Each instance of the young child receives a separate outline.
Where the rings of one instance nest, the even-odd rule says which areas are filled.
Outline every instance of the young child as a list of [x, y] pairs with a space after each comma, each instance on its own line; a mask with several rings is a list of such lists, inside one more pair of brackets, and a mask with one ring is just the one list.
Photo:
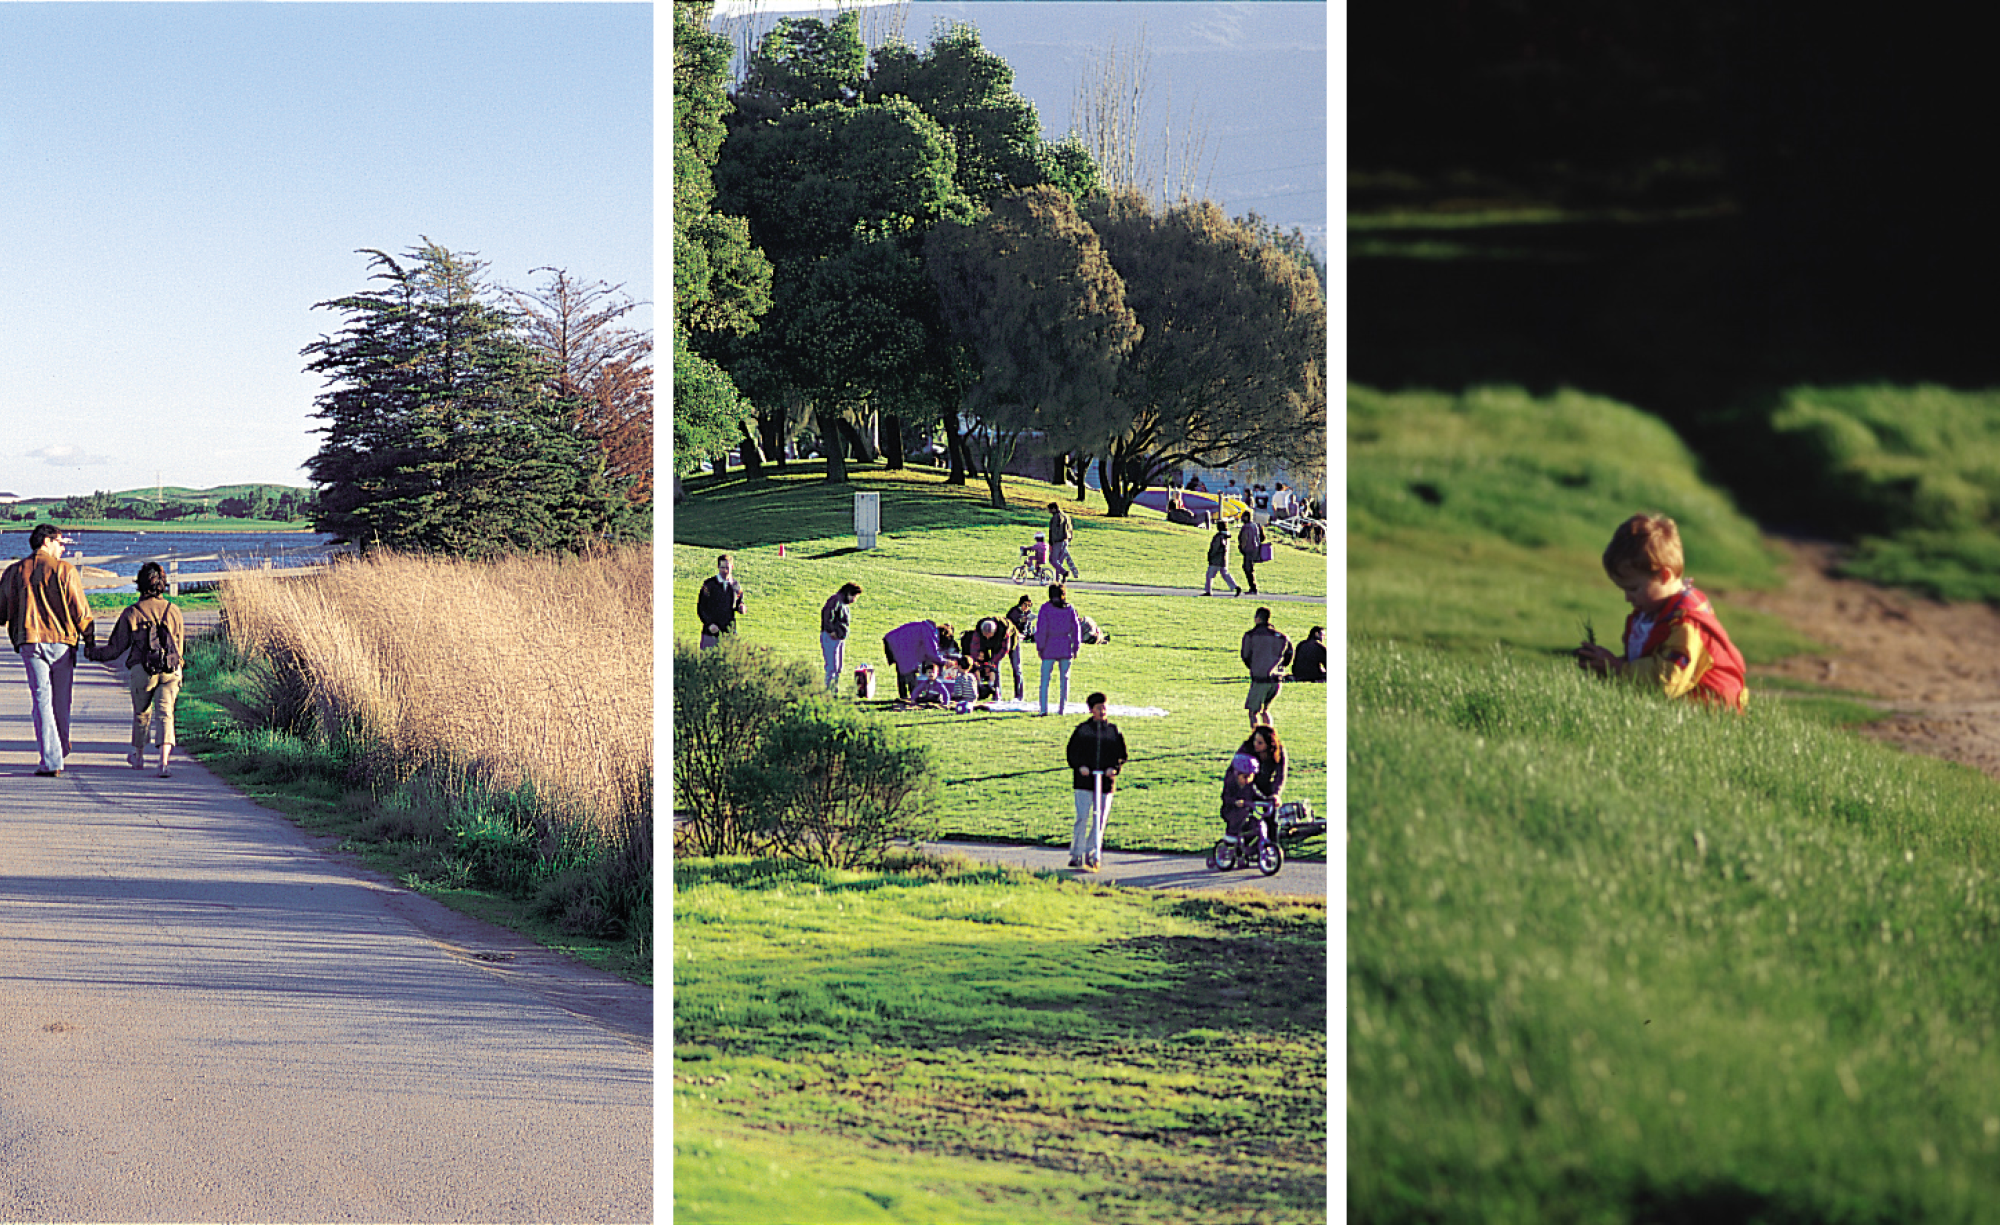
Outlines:
[[1258, 764], [1255, 758], [1248, 753], [1240, 752], [1234, 755], [1226, 772], [1222, 790], [1222, 817], [1225, 823], [1225, 841], [1233, 846], [1238, 845], [1246, 823], [1251, 817], [1253, 805], [1260, 797], [1253, 784]]
[[950, 689], [941, 676], [937, 664], [926, 662], [920, 666], [918, 675], [912, 685], [909, 699], [912, 704], [924, 705], [951, 706], [953, 698]]
[[1047, 564], [1049, 553], [1049, 547], [1045, 538], [1045, 533], [1037, 532], [1034, 536], [1034, 545], [1024, 548], [1024, 556], [1034, 565], [1039, 566]]
[[1707, 597], [1683, 580], [1683, 549], [1676, 523], [1666, 516], [1641, 514], [1620, 525], [1601, 559], [1608, 576], [1623, 592], [1633, 611], [1626, 620], [1622, 656], [1592, 642], [1580, 646], [1575, 655], [1582, 669], [1661, 689], [1670, 698], [1690, 697], [1740, 712], [1748, 708], [1744, 661], [1719, 622]]

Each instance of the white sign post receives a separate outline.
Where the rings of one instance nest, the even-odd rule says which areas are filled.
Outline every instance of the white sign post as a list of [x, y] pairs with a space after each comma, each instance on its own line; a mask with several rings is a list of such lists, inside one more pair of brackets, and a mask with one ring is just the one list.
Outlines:
[[856, 492], [854, 506], [854, 524], [860, 550], [875, 549], [880, 528], [880, 494], [876, 492]]

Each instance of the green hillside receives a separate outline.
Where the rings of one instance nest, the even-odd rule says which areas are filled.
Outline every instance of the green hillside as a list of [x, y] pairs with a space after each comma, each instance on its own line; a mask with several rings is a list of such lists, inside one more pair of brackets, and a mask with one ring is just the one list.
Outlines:
[[1976, 772], [1868, 742], [1754, 680], [1747, 716], [1716, 714], [1586, 678], [1567, 657], [1588, 618], [1604, 639], [1626, 610], [1597, 563], [1613, 525], [1636, 510], [1665, 510], [1682, 522], [1690, 571], [1753, 663], [1810, 646], [1789, 630], [1730, 603], [1728, 592], [1777, 581], [1756, 531], [1659, 423], [1625, 406], [1570, 394], [1539, 398], [1505, 388], [1441, 396], [1349, 390], [1350, 641], [1347, 725], [1347, 1029], [1349, 1217], [1373, 1222], [1728, 1221], [1918, 1222], [1987, 1220], [2000, 1193], [2000, 994], [1989, 945], [2000, 936], [2000, 902], [1989, 878], [2000, 857], [2000, 789]]

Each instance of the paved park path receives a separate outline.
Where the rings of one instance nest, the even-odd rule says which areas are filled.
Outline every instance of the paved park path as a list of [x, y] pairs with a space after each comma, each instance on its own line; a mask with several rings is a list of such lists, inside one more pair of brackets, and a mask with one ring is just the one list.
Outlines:
[[368, 874], [286, 820], [245, 800], [194, 763], [178, 758], [170, 780], [125, 765], [130, 706], [121, 680], [100, 664], [78, 666], [71, 756], [61, 778], [37, 778], [24, 671], [17, 658], [0, 658], [0, 1221], [648, 1221], [653, 1219], [652, 991], [587, 969]]
[[1096, 882], [1127, 887], [1219, 892], [1238, 890], [1255, 890], [1277, 895], [1325, 898], [1327, 894], [1327, 867], [1324, 861], [1287, 861], [1275, 876], [1265, 877], [1253, 868], [1221, 872], [1206, 866], [1205, 857], [1143, 852], [1104, 851], [1099, 874], [1088, 874], [1067, 868], [1068, 850], [1064, 847], [955, 841], [923, 844], [926, 851], [938, 855], [961, 854], [980, 862], [1010, 864]]

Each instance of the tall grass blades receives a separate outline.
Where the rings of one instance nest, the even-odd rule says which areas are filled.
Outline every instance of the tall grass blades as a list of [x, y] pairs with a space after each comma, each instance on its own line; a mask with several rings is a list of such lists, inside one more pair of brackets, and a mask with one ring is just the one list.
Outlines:
[[234, 647], [276, 669], [296, 706], [310, 705], [318, 737], [360, 749], [378, 774], [404, 779], [426, 769], [474, 770], [497, 790], [528, 786], [581, 814], [603, 834], [619, 834], [650, 790], [652, 718], [651, 549], [633, 545], [586, 557], [519, 557], [488, 563], [379, 553], [305, 579], [274, 579], [249, 572], [232, 575], [222, 588], [225, 622]]
[[1350, 654], [1348, 1020], [1351, 1213], [1365, 1221], [1730, 1220], [1951, 1221], [1985, 1219], [2000, 1189], [2000, 988], [1991, 972], [1999, 925], [2000, 797], [1972, 771], [1900, 753], [1810, 722], [1770, 700], [1738, 718], [1595, 682], [1565, 663], [1498, 652], [1483, 660], [1390, 643], [1358, 644]]

